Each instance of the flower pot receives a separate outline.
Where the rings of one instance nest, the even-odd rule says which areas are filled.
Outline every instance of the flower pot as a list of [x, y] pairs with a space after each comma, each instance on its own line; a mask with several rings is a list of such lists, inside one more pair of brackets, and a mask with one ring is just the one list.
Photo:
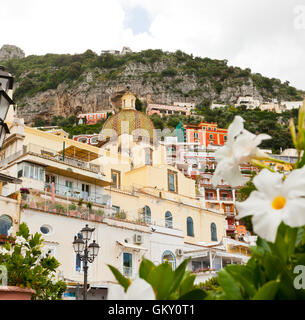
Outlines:
[[35, 208], [36, 207], [34, 202], [30, 202], [30, 208]]
[[0, 286], [0, 300], [31, 300], [32, 295], [36, 293], [36, 291], [32, 289], [28, 288], [22, 288], [15, 286]]
[[100, 222], [102, 222], [103, 218], [101, 215], [97, 215], [95, 216], [97, 221]]
[[90, 218], [89, 219], [93, 221], [96, 220], [95, 216], [96, 218], [95, 214], [90, 214], [89, 216]]

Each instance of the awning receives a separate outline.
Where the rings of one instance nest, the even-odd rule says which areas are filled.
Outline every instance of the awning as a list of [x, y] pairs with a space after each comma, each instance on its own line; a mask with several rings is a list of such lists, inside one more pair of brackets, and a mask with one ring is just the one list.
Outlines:
[[134, 244], [122, 242], [121, 241], [117, 241], [118, 244], [126, 248], [128, 248], [139, 251], [142, 250], [147, 251], [148, 249]]
[[[90, 151], [84, 148], [82, 148], [76, 147], [72, 145], [64, 149], [64, 156], [74, 158], [87, 162], [89, 162], [98, 158], [99, 158], [99, 154], [95, 152]], [[63, 154], [63, 150], [62, 149], [57, 153]]]
[[21, 184], [22, 182], [22, 180], [15, 177], [14, 177], [0, 173], [0, 182], [11, 183], [17, 184]]

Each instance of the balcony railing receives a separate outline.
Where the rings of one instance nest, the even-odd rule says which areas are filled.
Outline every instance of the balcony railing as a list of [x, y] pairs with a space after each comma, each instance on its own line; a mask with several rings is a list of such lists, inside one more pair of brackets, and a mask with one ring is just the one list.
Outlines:
[[235, 225], [228, 225], [227, 228], [227, 230], [235, 230], [236, 229]]
[[[58, 184], [54, 184], [55, 194], [76, 199], [81, 199], [95, 203], [103, 205], [110, 205], [110, 201], [111, 197], [110, 195], [105, 195], [94, 192], [90, 192], [82, 191], [81, 189], [77, 188], [71, 188], [64, 185]], [[50, 183], [46, 183], [45, 186], [45, 191], [51, 192], [52, 191], [52, 187]]]
[[91, 171], [97, 173], [101, 173], [101, 167], [98, 165], [83, 161], [77, 158], [64, 156], [60, 153], [55, 150], [51, 149], [38, 145], [30, 143], [29, 145], [23, 146], [23, 150], [21, 150], [0, 162], [0, 166], [4, 166], [11, 161], [12, 161], [22, 155], [27, 153], [31, 153], [51, 160], [55, 160], [79, 168]]

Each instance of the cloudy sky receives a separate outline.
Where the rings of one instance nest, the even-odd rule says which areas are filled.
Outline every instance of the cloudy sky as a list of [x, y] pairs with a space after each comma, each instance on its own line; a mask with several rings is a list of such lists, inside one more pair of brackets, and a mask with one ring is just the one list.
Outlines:
[[299, 89], [305, 89], [305, 0], [154, 0], [89, 0], [85, 1], [75, 0], [11, 0], [1, 2], [0, 18], [1, 24], [0, 47], [4, 44], [13, 44], [22, 48], [26, 54], [65, 53], [81, 53], [90, 48], [99, 54], [101, 50], [114, 49], [121, 50], [123, 46], [129, 46], [134, 52], [150, 48], [171, 51], [179, 49], [197, 56], [228, 60], [229, 65], [239, 66], [243, 68], [249, 67], [254, 72], [259, 72], [266, 76], [287, 80]]

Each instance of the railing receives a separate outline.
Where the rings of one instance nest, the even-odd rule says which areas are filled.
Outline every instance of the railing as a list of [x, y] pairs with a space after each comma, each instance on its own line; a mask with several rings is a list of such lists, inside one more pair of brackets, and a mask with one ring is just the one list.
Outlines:
[[[110, 205], [111, 196], [110, 195], [106, 195], [95, 193], [89, 193], [80, 189], [76, 188], [70, 188], [64, 185], [58, 184], [54, 184], [55, 191], [55, 195], [56, 194], [67, 197], [71, 197], [77, 199], [82, 199], [86, 201], [91, 201], [89, 202], [105, 205]], [[45, 190], [51, 193], [52, 187], [50, 183], [46, 183], [45, 186]]]
[[227, 230], [235, 230], [236, 229], [235, 225], [228, 225], [227, 228]]
[[24, 146], [24, 153], [30, 152], [43, 157], [58, 161], [63, 162], [72, 166], [92, 171], [96, 173], [98, 173], [101, 171], [101, 167], [98, 165], [83, 161], [76, 158], [64, 156], [60, 153], [54, 150], [30, 143], [26, 146]]
[[233, 201], [233, 198], [227, 197], [220, 197], [220, 200], [223, 201], [231, 201], [229, 202]]

